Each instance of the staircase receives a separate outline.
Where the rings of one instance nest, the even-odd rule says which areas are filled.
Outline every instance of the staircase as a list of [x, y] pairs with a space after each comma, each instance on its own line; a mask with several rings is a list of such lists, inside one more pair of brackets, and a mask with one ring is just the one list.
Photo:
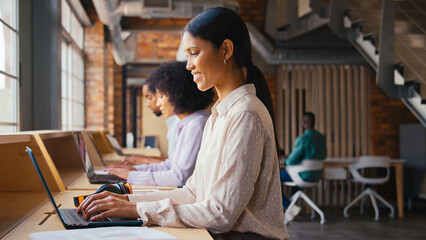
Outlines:
[[[341, 39], [347, 39], [377, 73], [376, 84], [388, 95], [392, 98], [400, 98], [426, 128], [426, 0], [344, 0], [304, 0], [294, 1], [288, 0], [286, 8], [288, 23], [283, 27], [277, 29], [269, 26], [269, 34], [278, 41], [288, 41], [315, 30], [319, 27], [327, 24], [330, 29]], [[297, 15], [298, 9], [309, 1], [310, 12], [303, 16]], [[280, 6], [277, 0], [269, 0], [269, 11]]]
[[382, 0], [345, 0], [344, 7], [343, 25], [346, 30], [346, 36], [354, 46], [377, 72], [377, 77], [376, 84], [392, 98], [400, 98], [426, 128], [426, 1], [418, 0], [406, 0], [402, 1]]

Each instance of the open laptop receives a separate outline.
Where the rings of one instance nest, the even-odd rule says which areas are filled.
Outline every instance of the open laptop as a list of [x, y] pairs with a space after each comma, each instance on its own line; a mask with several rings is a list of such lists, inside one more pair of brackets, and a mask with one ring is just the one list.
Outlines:
[[124, 154], [120, 145], [116, 138], [109, 134], [106, 134], [106, 136], [109, 142], [112, 147], [116, 152], [118, 155], [123, 156], [129, 156], [132, 154]]
[[53, 205], [65, 228], [69, 229], [74, 228], [100, 227], [111, 226], [141, 226], [143, 223], [143, 221], [139, 219], [126, 219], [114, 217], [106, 218], [101, 221], [89, 221], [84, 219], [82, 214], [77, 213], [75, 209], [58, 209], [57, 205], [46, 182], [44, 177], [39, 167], [31, 149], [26, 147], [27, 152], [47, 193], [48, 197], [50, 201]]
[[[127, 181], [114, 175], [101, 171], [95, 171], [91, 160], [88, 151], [85, 141], [81, 132], [73, 132], [72, 134], [77, 147], [87, 175], [90, 183], [115, 183], [121, 181]], [[103, 159], [93, 142], [92, 143], [94, 148], [90, 148], [93, 154], [91, 155], [96, 154], [101, 160], [105, 167], [106, 165]], [[90, 140], [90, 135], [89, 138]]]

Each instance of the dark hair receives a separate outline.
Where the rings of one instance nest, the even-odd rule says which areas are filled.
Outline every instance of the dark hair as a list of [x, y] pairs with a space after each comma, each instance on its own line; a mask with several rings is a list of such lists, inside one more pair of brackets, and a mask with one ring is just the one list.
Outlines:
[[313, 127], [315, 123], [315, 115], [311, 112], [305, 112], [303, 115], [303, 117], [307, 117], [308, 119], [308, 124], [311, 126], [309, 127]]
[[234, 59], [238, 67], [247, 67], [247, 76], [246, 83], [251, 83], [255, 85], [257, 97], [261, 100], [268, 110], [273, 120], [274, 118], [272, 101], [268, 85], [262, 72], [252, 63], [252, 48], [248, 30], [243, 20], [237, 13], [230, 9], [221, 7], [211, 8], [206, 10], [191, 20], [184, 29], [184, 32], [188, 32], [194, 37], [202, 39], [211, 42], [213, 46], [217, 49], [221, 46], [224, 40], [228, 39], [232, 41], [234, 45], [234, 51], [233, 53]]
[[186, 69], [186, 62], [169, 62], [161, 64], [151, 75], [158, 76], [155, 86], [156, 89], [164, 93], [169, 97], [169, 101], [174, 108], [174, 112], [178, 114], [187, 112], [191, 113], [208, 107], [212, 102], [214, 94], [212, 89], [203, 92], [198, 89], [196, 84], [193, 80], [191, 72]]
[[160, 79], [164, 78], [164, 72], [160, 71], [158, 71], [154, 70], [148, 77], [146, 80], [145, 85], [147, 86], [147, 90], [152, 94], [155, 94], [156, 89], [156, 85], [157, 85]]

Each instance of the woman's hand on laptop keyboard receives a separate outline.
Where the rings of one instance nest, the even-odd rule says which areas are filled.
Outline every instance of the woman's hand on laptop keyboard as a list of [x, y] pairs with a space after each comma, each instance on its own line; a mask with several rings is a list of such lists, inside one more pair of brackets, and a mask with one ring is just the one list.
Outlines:
[[109, 217], [134, 218], [138, 218], [139, 216], [136, 209], [136, 203], [128, 201], [128, 196], [105, 191], [100, 193], [92, 195], [85, 199], [80, 205], [77, 209], [77, 212], [82, 213], [84, 218], [93, 221]]
[[109, 173], [119, 177], [122, 179], [128, 180], [127, 179], [130, 171], [136, 171], [136, 168], [128, 166], [118, 165], [114, 166], [116, 167], [109, 166], [104, 170]]

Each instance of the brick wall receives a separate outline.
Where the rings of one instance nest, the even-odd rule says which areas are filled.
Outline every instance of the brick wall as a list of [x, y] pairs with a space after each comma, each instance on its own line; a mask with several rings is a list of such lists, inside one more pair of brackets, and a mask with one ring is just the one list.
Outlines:
[[389, 156], [392, 158], [399, 158], [399, 125], [406, 123], [418, 123], [418, 121], [414, 115], [408, 110], [401, 100], [397, 99], [390, 99], [375, 83], [374, 77], [371, 81], [371, 97], [370, 95], [371, 103], [370, 107], [371, 115], [370, 125], [371, 127], [371, 155], [382, 155]]
[[105, 87], [104, 83], [105, 75], [104, 67], [105, 59], [105, 50], [104, 29], [103, 25], [99, 20], [94, 10], [93, 9], [89, 11], [89, 16], [94, 24], [90, 27], [86, 27], [84, 30], [84, 43], [85, 65], [85, 102], [86, 100], [85, 116], [86, 128], [93, 129], [104, 129], [105, 125]]
[[169, 33], [163, 32], [141, 32], [137, 34], [137, 48], [136, 59], [139, 60], [147, 59], [160, 60], [176, 60], [176, 53], [180, 44], [181, 34], [180, 32], [173, 32]]
[[262, 31], [264, 28], [265, 20], [266, 16], [267, 0], [237, 0], [240, 6], [240, 10], [239, 14], [244, 20], [245, 21], [249, 22]]

